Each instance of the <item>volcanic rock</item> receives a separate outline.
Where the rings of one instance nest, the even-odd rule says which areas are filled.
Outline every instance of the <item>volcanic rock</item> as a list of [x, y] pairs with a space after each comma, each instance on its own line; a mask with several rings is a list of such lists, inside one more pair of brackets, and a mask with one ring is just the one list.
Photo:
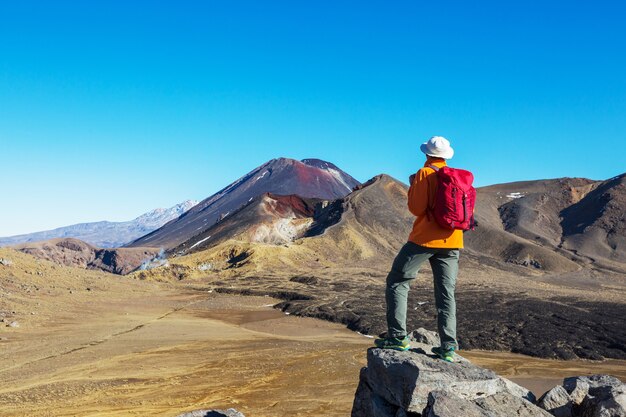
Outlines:
[[559, 385], [544, 394], [536, 404], [541, 408], [548, 411], [553, 415], [557, 417], [572, 417], [572, 399], [563, 386]]
[[[531, 406], [535, 398], [531, 392], [497, 375], [493, 372], [476, 366], [458, 355], [456, 363], [448, 363], [425, 353], [432, 346], [416, 343], [410, 351], [403, 352], [373, 348], [369, 349], [367, 355], [367, 367], [363, 369], [360, 375], [360, 382], [356, 392], [352, 417], [394, 416], [398, 413], [421, 413], [428, 404], [429, 394], [434, 391], [451, 394], [467, 401], [474, 401], [498, 394], [505, 394], [526, 401]], [[513, 402], [506, 395], [483, 401], [484, 408], [492, 407], [498, 409], [511, 406], [521, 410], [525, 403]]]
[[492, 417], [486, 411], [471, 401], [466, 400], [448, 392], [434, 391], [429, 394], [426, 408], [422, 412], [422, 417], [445, 417], [449, 416], [478, 417]]
[[427, 407], [422, 411], [422, 416], [429, 417], [496, 417], [500, 416], [505, 417], [513, 416], [522, 417], [550, 417], [551, 414], [535, 406], [528, 401], [506, 392], [501, 392], [485, 397], [479, 398], [473, 401], [461, 398], [456, 395], [449, 392], [435, 391], [429, 394]]
[[438, 333], [433, 331], [427, 330], [423, 328], [419, 328], [413, 331], [408, 335], [410, 340], [413, 342], [424, 344], [432, 346], [440, 346], [440, 339]]
[[519, 397], [508, 392], [500, 392], [493, 395], [477, 399], [473, 402], [489, 413], [488, 416], [499, 416], [506, 417], [510, 416], [525, 417], [549, 417], [552, 415], [527, 400]]
[[626, 416], [626, 384], [615, 378], [608, 375], [595, 375], [587, 377], [573, 377], [564, 379], [563, 385], [554, 388], [543, 395], [537, 404], [558, 417], [621, 417]]

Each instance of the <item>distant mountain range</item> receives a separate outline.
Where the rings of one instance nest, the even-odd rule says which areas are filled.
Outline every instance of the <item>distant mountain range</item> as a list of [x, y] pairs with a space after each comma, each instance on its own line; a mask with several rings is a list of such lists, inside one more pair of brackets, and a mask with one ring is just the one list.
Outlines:
[[113, 222], [105, 221], [77, 224], [58, 228], [50, 230], [8, 237], [0, 237], [0, 246], [7, 246], [59, 238], [73, 238], [78, 239], [101, 248], [110, 248], [122, 246], [138, 238], [159, 228], [168, 222], [179, 217], [197, 204], [199, 202], [192, 200], [187, 200], [168, 209], [158, 208], [148, 212], [130, 221], [122, 222]]
[[[21, 241], [46, 239], [71, 236], [102, 247], [121, 246], [165, 250], [167, 256], [181, 256], [213, 249], [223, 254], [235, 253], [227, 247], [244, 243], [282, 245], [297, 241], [302, 248], [309, 248], [309, 256], [345, 264], [355, 261], [359, 265], [380, 264], [382, 258], [391, 258], [406, 240], [414, 218], [406, 209], [407, 185], [382, 173], [363, 185], [333, 164], [317, 159], [296, 160], [279, 157], [263, 164], [200, 203], [188, 201], [167, 210], [155, 210], [129, 222], [117, 223], [103, 222], [77, 225], [22, 237]], [[478, 188], [476, 214], [478, 228], [465, 234], [466, 249], [480, 262], [503, 269], [521, 267], [538, 272], [558, 273], [575, 271], [589, 267], [604, 268], [619, 272], [626, 270], [626, 233], [623, 208], [626, 204], [626, 173], [605, 181], [571, 178], [518, 182]], [[290, 265], [297, 265], [305, 256], [295, 250]], [[3, 245], [17, 243], [19, 237], [0, 239]]]

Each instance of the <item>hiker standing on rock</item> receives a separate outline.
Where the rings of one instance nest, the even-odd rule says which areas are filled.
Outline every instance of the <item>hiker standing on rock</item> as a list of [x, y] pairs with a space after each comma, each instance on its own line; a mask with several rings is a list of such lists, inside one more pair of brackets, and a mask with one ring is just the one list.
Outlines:
[[394, 261], [386, 281], [387, 324], [388, 328], [386, 337], [375, 340], [376, 347], [405, 351], [410, 348], [406, 329], [407, 303], [410, 282], [417, 277], [420, 266], [428, 259], [433, 272], [438, 329], [441, 346], [433, 348], [433, 352], [446, 361], [452, 362], [455, 350], [458, 346], [456, 336], [456, 315], [455, 288], [458, 270], [459, 253], [463, 245], [463, 231], [473, 227], [473, 209], [475, 197], [475, 191], [471, 185], [474, 176], [467, 171], [448, 168], [446, 162], [455, 153], [445, 137], [436, 136], [421, 145], [420, 149], [426, 156], [424, 167], [410, 177], [410, 187], [408, 193], [408, 208], [416, 218], [407, 243], [403, 246]]

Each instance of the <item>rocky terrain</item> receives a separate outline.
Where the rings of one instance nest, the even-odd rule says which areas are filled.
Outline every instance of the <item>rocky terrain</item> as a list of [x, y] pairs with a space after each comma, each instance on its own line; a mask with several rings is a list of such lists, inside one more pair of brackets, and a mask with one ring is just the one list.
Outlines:
[[[274, 307], [280, 300], [265, 296], [238, 296], [219, 293], [200, 281], [188, 279], [160, 282], [139, 279], [138, 274], [123, 276], [59, 265], [9, 248], [0, 248], [0, 416], [132, 415], [173, 416], [188, 411], [219, 413], [232, 407], [244, 414], [261, 417], [292, 416], [347, 416], [352, 408], [361, 368], [366, 364], [366, 351], [373, 341], [337, 324], [287, 314]], [[599, 362], [578, 360], [561, 362], [505, 353], [465, 351], [463, 355], [479, 365], [488, 367], [530, 389], [539, 396], [564, 377], [605, 373], [626, 379], [626, 362], [614, 360]], [[552, 395], [552, 405], [563, 396]], [[431, 333], [430, 344], [437, 343]], [[415, 339], [424, 332], [415, 332]]]
[[270, 161], [256, 168], [218, 192], [202, 201], [183, 216], [159, 229], [133, 242], [128, 246], [135, 247], [149, 246], [169, 249], [180, 245], [236, 212], [256, 198], [266, 193], [281, 195], [289, 195], [294, 194], [304, 198], [315, 198], [329, 200], [340, 198], [350, 193], [359, 182], [333, 164], [316, 159], [306, 159], [301, 161], [285, 158], [279, 158]]
[[46, 241], [29, 243], [17, 245], [12, 248], [36, 257], [63, 265], [79, 268], [97, 270], [124, 275], [136, 270], [146, 263], [158, 256], [160, 251], [154, 248], [98, 248], [80, 240], [71, 238], [62, 238]]
[[[567, 213], [577, 213], [573, 208], [597, 193], [607, 196], [599, 216], [620, 222], [623, 214], [611, 201], [620, 201], [624, 193], [621, 177], [602, 182], [576, 179], [566, 179], [506, 184], [479, 189], [476, 214], [479, 224], [476, 230], [466, 233], [467, 248], [463, 252], [457, 293], [460, 342], [463, 348], [501, 350], [562, 359], [626, 358], [625, 290], [621, 246], [616, 244], [595, 258], [583, 247], [573, 249], [564, 244], [573, 230], [562, 225], [572, 221]], [[233, 213], [230, 219], [179, 246], [169, 259], [169, 267], [138, 273], [142, 279], [197, 281], [217, 291], [241, 294], [270, 294], [284, 300], [280, 307], [290, 313], [337, 321], [365, 334], [376, 334], [384, 330], [384, 280], [391, 261], [408, 235], [413, 219], [406, 209], [407, 186], [386, 175], [381, 174], [343, 198], [319, 203], [312, 209], [312, 204], [293, 196], [281, 200], [281, 208], [268, 217], [263, 198]], [[435, 326], [430, 273], [426, 264], [412, 288], [410, 326]], [[288, 213], [282, 221], [306, 225], [289, 239], [266, 243], [254, 238], [256, 230], [281, 223], [282, 212]], [[616, 243], [621, 229], [617, 223], [606, 238]], [[591, 233], [607, 221], [591, 221], [583, 233]]]
[[101, 248], [113, 248], [122, 246], [161, 227], [169, 221], [179, 217], [198, 203], [197, 201], [188, 200], [167, 209], [159, 208], [150, 211], [130, 221], [122, 222], [114, 222], [104, 221], [71, 225], [51, 230], [7, 237], [0, 237], [0, 246], [8, 246], [43, 241], [60, 238], [75, 238]]
[[[382, 174], [348, 192], [349, 182], [333, 165], [316, 160], [297, 161], [280, 159], [265, 164], [154, 233], [155, 239], [165, 239], [171, 244], [166, 261], [159, 257], [160, 250], [135, 247], [108, 251], [70, 240], [20, 248], [25, 252], [68, 265], [125, 273], [135, 270], [148, 259], [158, 257], [147, 269], [131, 273], [132, 279], [175, 283], [225, 294], [271, 296], [282, 300], [277, 307], [287, 313], [338, 322], [360, 333], [374, 335], [385, 330], [384, 282], [390, 263], [406, 239], [413, 220], [406, 207], [407, 185]], [[476, 209], [477, 229], [466, 233], [457, 288], [459, 340], [462, 349], [481, 349], [514, 352], [546, 358], [601, 360], [605, 358], [626, 359], [626, 290], [623, 236], [624, 174], [603, 182], [569, 178], [496, 185], [479, 189]], [[411, 288], [408, 325], [434, 327], [436, 312], [432, 298], [432, 277], [426, 264]], [[280, 191], [296, 189], [305, 182], [312, 197], [267, 193], [267, 188], [275, 187]], [[348, 195], [333, 199], [323, 192]]]
[[148, 282], [102, 272], [66, 267], [6, 248], [0, 248], [0, 342], [0, 416], [62, 416], [111, 415], [176, 416], [187, 410], [227, 410], [232, 407], [246, 415], [263, 416], [344, 416], [349, 413], [360, 367], [364, 364], [362, 353], [371, 341], [336, 324], [287, 315], [271, 307], [279, 301], [268, 297], [235, 297], [163, 283]]
[[449, 417], [507, 417], [511, 416], [530, 417], [546, 416], [571, 417], [597, 416], [614, 417], [626, 415], [626, 384], [608, 375], [566, 378], [562, 384], [549, 391], [538, 401], [532, 392], [486, 369], [476, 366], [459, 355], [455, 355], [455, 363], [448, 363], [437, 358], [431, 351], [433, 345], [438, 345], [436, 334], [421, 329], [412, 334], [412, 348], [406, 352], [370, 348], [367, 353], [367, 366], [361, 370], [359, 385], [356, 392], [351, 415], [355, 417], [396, 417], [400, 416]]

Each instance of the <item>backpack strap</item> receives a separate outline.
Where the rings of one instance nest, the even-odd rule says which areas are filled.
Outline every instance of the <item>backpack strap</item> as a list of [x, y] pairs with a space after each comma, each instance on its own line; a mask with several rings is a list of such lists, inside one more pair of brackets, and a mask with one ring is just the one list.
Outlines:
[[[430, 202], [430, 191], [427, 196], [427, 208], [426, 212], [428, 220], [432, 221], [433, 217], [434, 207], [434, 203], [435, 197], [433, 192], [433, 204], [431, 207]], [[434, 170], [436, 175], [439, 170], [439, 168], [434, 165], [429, 165], [428, 167]]]

